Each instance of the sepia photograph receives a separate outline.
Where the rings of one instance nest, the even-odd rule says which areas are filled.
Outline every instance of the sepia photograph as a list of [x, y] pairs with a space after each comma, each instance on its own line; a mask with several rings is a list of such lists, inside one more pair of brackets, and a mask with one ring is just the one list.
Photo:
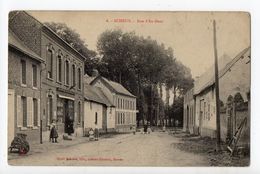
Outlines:
[[7, 163], [12, 166], [110, 166], [143, 167], [250, 167], [251, 99], [251, 18], [248, 12], [224, 11], [220, 12], [214, 11], [78, 11], [64, 11], [19, 10], [8, 12], [8, 98]]

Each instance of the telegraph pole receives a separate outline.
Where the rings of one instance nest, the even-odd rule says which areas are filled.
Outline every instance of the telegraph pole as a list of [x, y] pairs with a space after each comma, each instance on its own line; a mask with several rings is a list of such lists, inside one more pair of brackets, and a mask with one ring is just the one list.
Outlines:
[[217, 48], [216, 31], [216, 23], [214, 19], [213, 22], [213, 35], [214, 49], [215, 65], [215, 84], [216, 98], [215, 96], [216, 102], [216, 133], [217, 143], [216, 150], [219, 151], [220, 151], [220, 131], [220, 114], [219, 91], [219, 84], [218, 67], [218, 59]]

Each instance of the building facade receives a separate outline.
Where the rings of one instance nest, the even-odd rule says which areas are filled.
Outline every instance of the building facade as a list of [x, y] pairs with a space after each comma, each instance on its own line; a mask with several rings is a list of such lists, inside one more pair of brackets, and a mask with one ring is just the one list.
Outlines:
[[115, 108], [113, 105], [108, 99], [99, 87], [97, 87], [86, 84], [84, 88], [84, 95], [85, 99], [84, 106], [84, 126], [85, 134], [87, 134], [91, 127], [93, 129], [97, 126], [100, 132], [104, 133], [111, 132], [115, 131]]
[[13, 32], [9, 30], [9, 38], [8, 61], [8, 117], [8, 144], [9, 146], [14, 137], [16, 133], [23, 133], [27, 134], [27, 140], [40, 142], [40, 105], [41, 101], [40, 92], [40, 75], [41, 65], [43, 61], [40, 56], [36, 54], [22, 43], [22, 42]]
[[[120, 84], [113, 81], [111, 81], [101, 76], [97, 75], [96, 77], [88, 77], [86, 80], [88, 84], [101, 88], [104, 93], [107, 97], [113, 104], [115, 107], [115, 114], [114, 119], [115, 117], [115, 122], [114, 129], [119, 132], [126, 132], [130, 131], [131, 127], [136, 124], [136, 112], [137, 114], [136, 105], [136, 97], [133, 95], [126, 89]], [[113, 126], [111, 123], [111, 127]]]
[[39, 76], [41, 86], [40, 95], [41, 102], [40, 113], [42, 122], [43, 138], [44, 142], [49, 140], [49, 131], [51, 122], [53, 121], [57, 122], [57, 126], [59, 134], [73, 133], [73, 135], [78, 136], [83, 135], [83, 129], [84, 97], [84, 87], [83, 83], [84, 65], [84, 61], [85, 57], [83, 56], [62, 39], [49, 28], [24, 11], [14, 11], [9, 13], [9, 28], [18, 36], [21, 41], [44, 61], [40, 71], [40, 78]]
[[[224, 142], [230, 140], [233, 135], [244, 119], [247, 119], [247, 123], [242, 135], [240, 143], [249, 146], [250, 138], [250, 78], [251, 80], [250, 71], [250, 64], [251, 56], [250, 47], [240, 52], [237, 56], [230, 61], [223, 67], [219, 71], [219, 88], [220, 104], [221, 138]], [[195, 82], [194, 87], [194, 91], [193, 98], [194, 96], [195, 119], [195, 125], [198, 131], [193, 133], [203, 136], [216, 137], [216, 110], [215, 81], [213, 76], [205, 78], [201, 77]], [[184, 107], [188, 107], [189, 102], [192, 102], [191, 98], [189, 98], [191, 91], [188, 91], [185, 96], [191, 100], [185, 100]], [[185, 111], [185, 116], [191, 116]]]

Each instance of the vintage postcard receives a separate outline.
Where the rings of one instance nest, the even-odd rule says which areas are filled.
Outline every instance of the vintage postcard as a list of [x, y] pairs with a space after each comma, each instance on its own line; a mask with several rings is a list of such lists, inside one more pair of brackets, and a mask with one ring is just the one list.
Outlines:
[[8, 42], [8, 164], [16, 166], [141, 166], [176, 167], [237, 166], [242, 167], [250, 165], [250, 107], [251, 61], [250, 14], [246, 12], [202, 12], [96, 11], [21, 11], [9, 12]]

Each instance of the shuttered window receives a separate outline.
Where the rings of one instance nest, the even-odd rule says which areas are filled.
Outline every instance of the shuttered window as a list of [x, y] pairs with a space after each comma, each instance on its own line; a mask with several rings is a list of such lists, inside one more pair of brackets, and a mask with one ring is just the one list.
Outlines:
[[21, 100], [21, 96], [17, 95], [17, 127], [22, 127], [23, 123], [23, 113]]
[[32, 127], [33, 125], [33, 98], [29, 97], [27, 97], [27, 127]]
[[33, 101], [33, 126], [38, 126], [38, 104], [37, 99], [34, 98]]
[[26, 97], [22, 96], [21, 99], [21, 107], [22, 121], [22, 125], [23, 127], [27, 127], [27, 104]]
[[37, 121], [38, 121], [37, 125], [40, 126], [40, 99], [37, 100], [38, 104], [37, 103], [38, 108], [37, 110], [38, 112], [38, 116], [37, 114], [38, 118]]

